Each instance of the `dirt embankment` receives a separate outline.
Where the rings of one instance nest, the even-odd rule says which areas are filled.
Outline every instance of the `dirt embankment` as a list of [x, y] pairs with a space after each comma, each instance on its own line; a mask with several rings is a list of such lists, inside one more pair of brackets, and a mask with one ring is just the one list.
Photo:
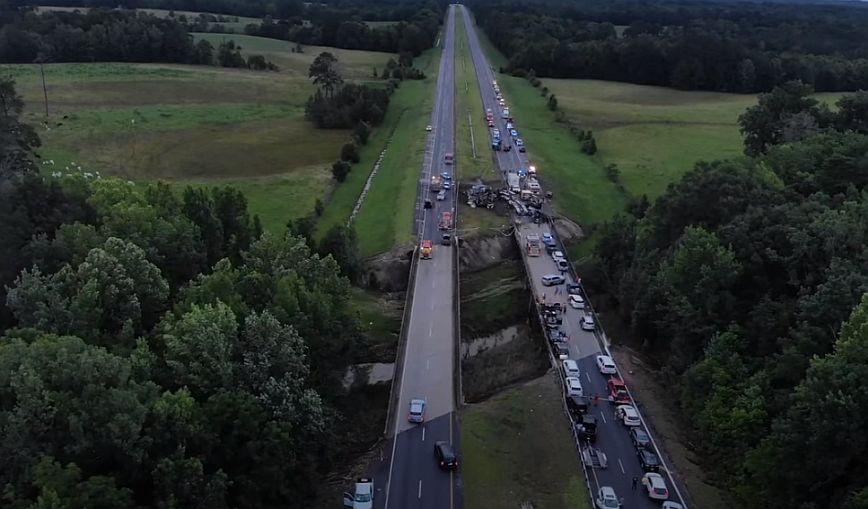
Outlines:
[[363, 273], [361, 277], [360, 286], [381, 292], [403, 292], [407, 290], [408, 277], [413, 253], [413, 249], [405, 246], [397, 246], [390, 251], [365, 260]]
[[507, 386], [541, 376], [549, 368], [544, 341], [530, 319], [531, 297], [517, 245], [513, 237], [496, 234], [467, 238], [461, 249], [461, 342], [462, 384], [466, 403], [484, 400]]

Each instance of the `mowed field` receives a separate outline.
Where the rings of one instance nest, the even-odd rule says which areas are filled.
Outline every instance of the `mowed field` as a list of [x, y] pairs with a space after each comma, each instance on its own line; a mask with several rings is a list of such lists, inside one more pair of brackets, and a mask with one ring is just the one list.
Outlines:
[[[756, 103], [756, 96], [710, 92], [682, 91], [665, 88], [595, 80], [543, 79], [541, 83], [556, 95], [559, 107], [577, 128], [593, 131], [599, 151], [592, 157], [580, 152], [580, 145], [564, 124], [555, 121], [555, 115], [546, 108], [545, 97], [525, 79], [498, 74], [498, 79], [545, 185], [556, 190], [554, 202], [558, 211], [583, 225], [590, 225], [604, 222], [623, 209], [629, 197], [645, 195], [652, 201], [700, 160], [709, 161], [740, 156], [743, 149], [737, 119], [744, 110]], [[480, 32], [483, 45], [491, 62], [496, 68], [506, 64], [506, 60]], [[606, 177], [605, 167], [613, 163], [618, 165], [625, 193]], [[819, 100], [832, 104], [841, 94], [816, 94]]]
[[[179, 20], [182, 16], [186, 17], [187, 22], [192, 22], [201, 14], [205, 14], [229, 20], [227, 21], [209, 23], [209, 30], [215, 25], [221, 25], [227, 32], [244, 33], [244, 27], [249, 24], [261, 24], [260, 18], [197, 12], [178, 10], [154, 9], [140, 8], [135, 10], [138, 12], [144, 12], [162, 18], [167, 18], [172, 17]], [[36, 6], [36, 12], [48, 12], [52, 11], [67, 12], [85, 12], [90, 8], [84, 7]]]
[[258, 72], [206, 66], [106, 63], [84, 64], [50, 64], [45, 66], [49, 114], [45, 119], [42, 86], [37, 65], [5, 65], [25, 100], [25, 120], [37, 127], [44, 144], [39, 151], [44, 159], [52, 159], [59, 170], [74, 161], [88, 170], [138, 181], [161, 179], [180, 185], [236, 185], [247, 194], [251, 210], [260, 215], [266, 228], [277, 231], [289, 219], [310, 213], [316, 198], [324, 198], [331, 188], [330, 166], [349, 135], [347, 131], [314, 129], [303, 117], [304, 102], [314, 89], [307, 77], [307, 68], [320, 51], [331, 51], [337, 56], [344, 79], [359, 80], [369, 79], [372, 66], [383, 67], [391, 54], [306, 46], [304, 54], [290, 53], [289, 44], [248, 36], [232, 36], [247, 52], [268, 48], [276, 61], [286, 48], [280, 72]]

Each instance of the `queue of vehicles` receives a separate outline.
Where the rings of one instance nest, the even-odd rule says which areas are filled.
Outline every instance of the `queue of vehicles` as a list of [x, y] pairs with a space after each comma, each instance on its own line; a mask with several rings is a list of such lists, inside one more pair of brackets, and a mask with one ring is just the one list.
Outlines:
[[[596, 417], [589, 413], [589, 403], [581, 383], [580, 370], [577, 360], [569, 358], [569, 337], [559, 326], [561, 320], [555, 316], [566, 311], [566, 307], [545, 302], [541, 303], [541, 313], [552, 351], [559, 362], [567, 405], [576, 427], [577, 435], [583, 443], [582, 456], [584, 463], [592, 468], [608, 468], [608, 457], [596, 445], [598, 424]], [[663, 509], [682, 509], [682, 505], [669, 500], [669, 491], [664, 478], [660, 473], [661, 462], [623, 381], [612, 358], [600, 353], [595, 360], [598, 371], [606, 380], [606, 400], [612, 404], [614, 414], [618, 422], [627, 429], [641, 468], [644, 473], [639, 481], [651, 500], [663, 501]], [[579, 323], [582, 330], [594, 333], [596, 326], [593, 313], [588, 309], [581, 281], [568, 283], [567, 275], [570, 265], [551, 233], [529, 234], [524, 239], [528, 256], [541, 256], [540, 242], [560, 272], [543, 275], [541, 281], [544, 287], [566, 285], [568, 307], [580, 313]], [[520, 167], [516, 172], [507, 172], [507, 186], [515, 192], [539, 195], [542, 189], [535, 178], [536, 170], [532, 165], [529, 172]], [[521, 153], [526, 151], [524, 142], [520, 137], [509, 110], [505, 104], [496, 81], [493, 85], [498, 104], [503, 108], [502, 118], [506, 120], [505, 129]], [[622, 507], [622, 501], [612, 486], [599, 486], [593, 503], [600, 509], [614, 509]]]

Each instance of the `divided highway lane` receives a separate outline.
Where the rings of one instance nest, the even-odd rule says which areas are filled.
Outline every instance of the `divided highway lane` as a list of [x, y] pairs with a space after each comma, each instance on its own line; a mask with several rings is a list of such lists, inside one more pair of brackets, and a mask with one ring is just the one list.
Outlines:
[[[454, 260], [450, 247], [440, 245], [441, 233], [437, 227], [441, 211], [453, 212], [455, 204], [455, 189], [449, 190], [444, 201], [438, 201], [428, 187], [431, 175], [446, 170], [453, 174], [456, 169], [444, 165], [445, 154], [454, 152], [454, 24], [455, 8], [450, 7], [442, 39], [442, 53], [431, 123], [433, 130], [421, 177], [422, 195], [418, 201], [421, 238], [434, 241], [434, 251], [431, 260], [419, 260], [417, 264], [412, 306], [410, 311], [405, 354], [401, 374], [399, 399], [394, 411], [394, 435], [387, 479], [375, 479], [375, 485], [387, 481], [385, 496], [378, 495], [375, 500], [376, 508], [407, 509], [449, 509], [462, 507], [460, 495], [460, 476], [455, 472], [447, 472], [440, 469], [434, 457], [435, 441], [446, 441], [458, 445], [458, 434], [455, 416], [453, 365], [455, 343], [453, 307]], [[410, 399], [426, 399], [427, 406], [424, 424], [411, 424], [407, 420]], [[425, 210], [422, 205], [425, 199], [432, 199], [433, 208]]]
[[[609, 469], [603, 470], [589, 470], [594, 496], [599, 486], [610, 486], [623, 498], [624, 506], [632, 508], [660, 508], [660, 502], [649, 500], [641, 484], [632, 490], [632, 479], [643, 475], [626, 428], [615, 418], [613, 406], [603, 398], [599, 405], [590, 409], [598, 420], [598, 437], [596, 446], [608, 456]], [[561, 329], [570, 336], [570, 357], [578, 361], [581, 371], [581, 378], [585, 395], [599, 394], [602, 399], [607, 393], [606, 386], [607, 378], [600, 374], [596, 366], [596, 356], [601, 353], [600, 346], [594, 333], [582, 330], [579, 323], [584, 311], [572, 309], [568, 306]], [[504, 134], [504, 139], [508, 136], [492, 86], [493, 74], [482, 51], [476, 32], [466, 9], [461, 6], [484, 106], [495, 113], [496, 125]], [[566, 306], [565, 287], [542, 287], [541, 277], [546, 274], [557, 274], [558, 270], [550, 256], [544, 254], [539, 257], [528, 257], [529, 278], [533, 284], [536, 297], [545, 297], [548, 302], [560, 302]], [[509, 152], [496, 152], [496, 158], [501, 171], [506, 172], [529, 167], [528, 156], [515, 149]], [[522, 240], [529, 233], [549, 233], [548, 225], [537, 225], [526, 223], [519, 226]], [[682, 502], [671, 477], [667, 477], [667, 484], [670, 491], [670, 500]], [[516, 129], [521, 130], [521, 118], [516, 118]], [[540, 173], [544, 179], [545, 168], [539, 168]], [[568, 282], [572, 282], [568, 274]]]

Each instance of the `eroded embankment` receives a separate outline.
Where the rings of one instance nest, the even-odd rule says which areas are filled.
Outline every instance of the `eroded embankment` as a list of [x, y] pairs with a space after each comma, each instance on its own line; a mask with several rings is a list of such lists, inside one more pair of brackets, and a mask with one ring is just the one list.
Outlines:
[[462, 242], [460, 261], [461, 279], [461, 346], [462, 380], [465, 402], [472, 403], [485, 399], [506, 386], [542, 375], [549, 367], [545, 346], [535, 321], [531, 320], [532, 301], [520, 255], [513, 237], [496, 234], [471, 237]]

